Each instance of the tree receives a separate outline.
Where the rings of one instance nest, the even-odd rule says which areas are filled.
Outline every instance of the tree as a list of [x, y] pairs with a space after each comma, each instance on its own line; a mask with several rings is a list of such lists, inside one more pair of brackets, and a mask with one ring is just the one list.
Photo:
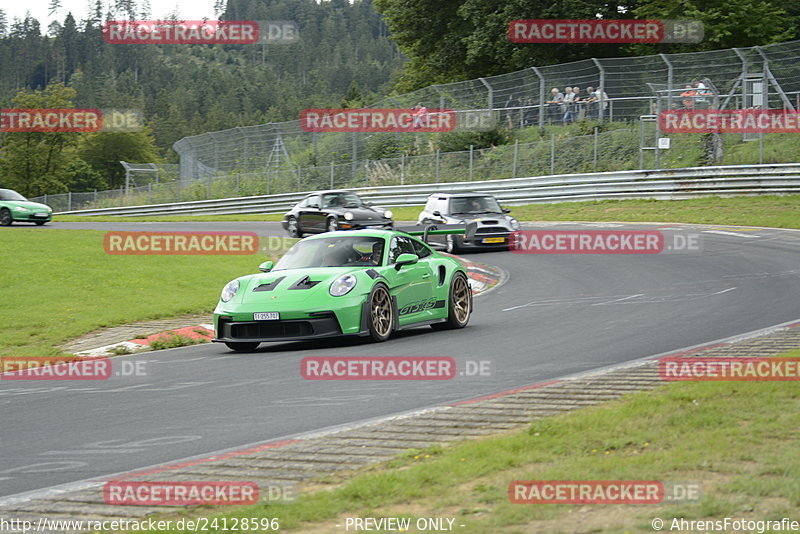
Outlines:
[[127, 132], [101, 132], [86, 134], [81, 138], [77, 151], [80, 158], [101, 175], [111, 188], [117, 188], [123, 186], [125, 173], [120, 161], [125, 161], [133, 163], [150, 163], [160, 161], [151, 131], [145, 128], [140, 130]]
[[[78, 134], [70, 132], [54, 132], [50, 133], [32, 132], [16, 132], [7, 134], [1, 151], [0, 168], [0, 177], [10, 187], [28, 196], [65, 192], [68, 188], [59, 175], [72, 156], [68, 149], [76, 144]], [[13, 100], [15, 108], [72, 108], [75, 91], [61, 84], [47, 86], [44, 90], [30, 92], [22, 91]]]

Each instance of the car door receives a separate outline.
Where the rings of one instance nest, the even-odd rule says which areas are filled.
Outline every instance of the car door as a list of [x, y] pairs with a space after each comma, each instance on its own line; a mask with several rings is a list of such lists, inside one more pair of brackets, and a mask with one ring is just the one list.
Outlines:
[[324, 222], [320, 208], [320, 195], [313, 195], [307, 198], [306, 206], [303, 208], [301, 218], [301, 227], [304, 232], [313, 233], [318, 233], [324, 231]]
[[[434, 278], [429, 258], [420, 258], [416, 264], [403, 266], [398, 269], [394, 268], [388, 270], [393, 282], [399, 315], [399, 321], [401, 325], [421, 320], [426, 316], [425, 312], [434, 306]], [[411, 239], [404, 236], [394, 236], [390, 242], [389, 249], [388, 266], [396, 266], [397, 257], [404, 253], [417, 254]]]

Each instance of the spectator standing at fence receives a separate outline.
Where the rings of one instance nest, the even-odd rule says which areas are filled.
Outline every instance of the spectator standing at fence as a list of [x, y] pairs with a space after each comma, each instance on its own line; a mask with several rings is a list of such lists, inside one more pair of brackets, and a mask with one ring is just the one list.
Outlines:
[[605, 91], [600, 91], [602, 90], [598, 88], [592, 91], [590, 99], [593, 110], [592, 117], [599, 120], [599, 110], [602, 109], [603, 110], [603, 114], [605, 117], [609, 104], [609, 100], [608, 96]]
[[565, 90], [563, 102], [564, 102], [564, 113], [562, 119], [562, 121], [565, 125], [571, 122], [574, 122], [574, 101], [575, 95], [572, 87], [567, 86]]
[[583, 100], [585, 108], [585, 114], [586, 118], [591, 119], [595, 118], [597, 109], [596, 104], [597, 99], [595, 96], [595, 92], [593, 87], [589, 86], [586, 90], [586, 95]]
[[574, 119], [578, 121], [583, 120], [585, 115], [585, 97], [581, 94], [580, 89], [577, 85], [572, 88], [573, 92], [573, 99]]
[[509, 128], [514, 128], [514, 118], [517, 114], [517, 110], [512, 108], [519, 108], [521, 104], [519, 100], [512, 95], [510, 95], [505, 105], [506, 109], [511, 108], [506, 113], [507, 122]]
[[693, 110], [695, 107], [695, 99], [696, 93], [691, 84], [687, 84], [684, 89], [684, 90], [680, 95], [682, 99], [683, 109], [689, 110]]
[[695, 100], [698, 108], [706, 109], [708, 106], [708, 101], [706, 97], [713, 94], [712, 93], [701, 80], [693, 80], [692, 84], [695, 90], [696, 96]]
[[536, 124], [537, 116], [537, 105], [535, 100], [532, 97], [525, 100], [525, 108], [523, 111], [524, 126], [532, 126]]
[[563, 105], [564, 95], [560, 92], [558, 88], [553, 88], [551, 91], [551, 95], [550, 100], [546, 101], [548, 105], [548, 114], [550, 118], [549, 121], [551, 124], [559, 119], [563, 114]]

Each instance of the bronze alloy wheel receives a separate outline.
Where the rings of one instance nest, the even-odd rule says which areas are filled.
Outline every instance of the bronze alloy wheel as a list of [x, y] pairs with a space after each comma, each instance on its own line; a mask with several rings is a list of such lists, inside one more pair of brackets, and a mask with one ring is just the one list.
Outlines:
[[391, 299], [386, 288], [382, 286], [377, 286], [373, 292], [371, 297], [370, 304], [371, 314], [370, 312], [371, 329], [374, 339], [383, 341], [388, 338], [391, 333], [393, 322], [393, 312]]
[[467, 322], [471, 311], [471, 306], [470, 289], [466, 279], [462, 276], [456, 276], [453, 282], [453, 286], [452, 303], [454, 315], [457, 322], [462, 324]]

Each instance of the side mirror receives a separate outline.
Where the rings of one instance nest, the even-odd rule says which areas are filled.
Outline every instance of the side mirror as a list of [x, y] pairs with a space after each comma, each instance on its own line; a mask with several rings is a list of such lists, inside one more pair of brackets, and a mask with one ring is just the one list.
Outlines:
[[507, 214], [511, 212], [511, 209], [509, 208], [502, 208], [502, 212]]
[[266, 273], [271, 271], [274, 265], [275, 264], [271, 261], [267, 261], [259, 265], [259, 270]]
[[368, 207], [372, 207], [375, 205], [371, 202], [365, 202], [364, 205]]
[[399, 271], [401, 267], [407, 265], [411, 265], [415, 264], [419, 261], [419, 257], [415, 254], [407, 253], [402, 253], [397, 259], [395, 263], [395, 269]]
[[432, 212], [432, 215], [439, 217], [441, 217], [441, 215], [440, 211], [437, 210]]

